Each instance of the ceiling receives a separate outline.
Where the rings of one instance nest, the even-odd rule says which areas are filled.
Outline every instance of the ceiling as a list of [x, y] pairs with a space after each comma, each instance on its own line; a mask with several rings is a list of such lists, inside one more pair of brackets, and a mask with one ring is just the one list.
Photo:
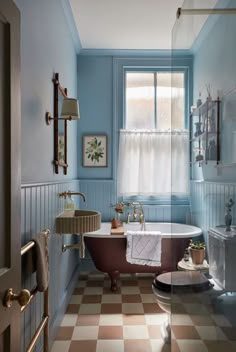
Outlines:
[[69, 0], [80, 40], [82, 49], [109, 49], [164, 50], [171, 49], [171, 32], [176, 19], [177, 8], [182, 6], [183, 0]]

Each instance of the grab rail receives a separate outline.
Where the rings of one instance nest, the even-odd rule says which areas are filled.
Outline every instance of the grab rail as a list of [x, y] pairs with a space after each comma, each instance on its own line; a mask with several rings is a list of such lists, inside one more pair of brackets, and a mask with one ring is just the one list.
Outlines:
[[[32, 352], [43, 330], [44, 332], [44, 345], [43, 352], [49, 352], [49, 287], [47, 287], [43, 294], [44, 302], [43, 315], [41, 321], [36, 330], [34, 335], [31, 340], [26, 352]], [[30, 291], [30, 296], [29, 300], [25, 306], [21, 307], [21, 312], [24, 312], [25, 310], [32, 301], [36, 294], [39, 292], [37, 286]], [[34, 247], [35, 243], [34, 241], [29, 241], [28, 243], [21, 248], [21, 256], [22, 256]], [[47, 240], [50, 232], [50, 230], [46, 229], [42, 231], [46, 237]], [[48, 261], [48, 248], [46, 248], [46, 253], [47, 259]]]

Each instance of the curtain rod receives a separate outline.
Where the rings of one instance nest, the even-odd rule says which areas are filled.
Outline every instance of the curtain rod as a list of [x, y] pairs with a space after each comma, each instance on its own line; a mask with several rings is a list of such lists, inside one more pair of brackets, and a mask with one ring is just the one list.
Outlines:
[[179, 19], [181, 15], [202, 15], [219, 14], [236, 14], [236, 10], [235, 8], [227, 9], [186, 9], [178, 8], [177, 11], [176, 18]]

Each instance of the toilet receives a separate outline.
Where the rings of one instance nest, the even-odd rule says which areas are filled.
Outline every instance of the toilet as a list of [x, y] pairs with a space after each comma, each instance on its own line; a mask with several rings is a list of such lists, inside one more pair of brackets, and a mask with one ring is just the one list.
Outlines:
[[175, 300], [175, 296], [179, 295], [190, 294], [202, 293], [204, 291], [209, 290], [213, 291], [217, 290], [217, 295], [222, 294], [222, 290], [211, 281], [213, 280], [209, 280], [199, 271], [174, 271], [172, 272], [164, 273], [157, 276], [154, 280], [152, 285], [152, 289], [159, 307], [168, 314], [168, 320], [164, 322], [161, 328], [161, 334], [163, 339], [165, 343], [170, 343], [171, 337], [170, 321], [171, 313], [171, 304]]

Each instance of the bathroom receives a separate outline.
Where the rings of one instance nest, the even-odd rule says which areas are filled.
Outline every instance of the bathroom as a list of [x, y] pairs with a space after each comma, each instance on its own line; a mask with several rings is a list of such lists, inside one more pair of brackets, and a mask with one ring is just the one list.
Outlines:
[[[111, 205], [117, 202], [117, 184], [118, 132], [122, 125], [122, 65], [156, 66], [161, 67], [176, 64], [186, 68], [189, 76], [187, 88], [188, 102], [186, 111], [196, 104], [201, 92], [201, 101], [205, 101], [209, 93], [215, 99], [236, 88], [235, 77], [236, 54], [234, 42], [236, 29], [234, 15], [213, 15], [209, 17], [190, 50], [185, 48], [176, 51], [176, 57], [171, 57], [171, 50], [144, 49], [102, 50], [98, 44], [97, 49], [84, 49], [71, 17], [70, 0], [45, 0], [15, 0], [21, 14], [21, 225], [21, 241], [22, 245], [31, 240], [32, 236], [43, 228], [49, 228], [51, 232], [49, 244], [50, 272], [51, 281], [49, 294], [50, 316], [50, 346], [52, 346], [80, 273], [88, 270], [92, 266], [89, 256], [80, 261], [78, 251], [61, 252], [62, 244], [70, 245], [78, 241], [77, 235], [59, 236], [55, 230], [55, 219], [63, 210], [64, 204], [58, 193], [69, 190], [81, 192], [87, 197], [84, 203], [81, 197], [73, 197], [80, 209], [93, 209], [102, 213], [102, 221], [109, 222], [116, 215]], [[225, 204], [231, 197], [236, 201], [235, 152], [232, 148], [233, 142], [233, 133], [236, 129], [235, 104], [235, 93], [226, 95], [226, 101], [221, 110], [222, 125], [220, 140], [220, 163], [230, 167], [215, 167], [212, 162], [201, 166], [197, 164], [191, 166], [190, 198], [175, 198], [156, 203], [145, 204], [145, 221], [191, 223], [202, 229], [206, 242], [208, 230], [217, 225], [224, 224]], [[45, 115], [47, 111], [53, 112], [53, 76], [57, 71], [60, 76], [60, 83], [68, 89], [68, 96], [79, 99], [80, 120], [68, 122], [67, 174], [65, 176], [61, 166], [57, 175], [54, 170], [53, 124], [48, 127], [45, 122]], [[95, 168], [83, 167], [82, 140], [84, 135], [91, 134], [106, 135], [108, 139], [107, 148], [107, 167]], [[25, 311], [22, 321], [21, 351], [25, 351], [42, 314], [42, 297], [36, 297], [29, 310]], [[193, 15], [189, 16], [188, 30], [181, 32], [179, 23], [174, 25], [177, 8], [194, 8], [194, 1], [176, 1], [176, 8], [173, 15], [173, 28], [172, 49], [187, 34], [194, 34], [193, 23]], [[197, 2], [196, 8], [215, 6], [219, 8], [235, 8], [233, 0]], [[32, 281], [28, 278], [23, 280], [22, 287], [30, 287]], [[223, 308], [226, 315], [233, 310], [223, 301]], [[232, 209], [233, 222], [236, 223], [236, 205]], [[177, 351], [186, 351], [182, 345], [175, 347]], [[42, 350], [42, 337], [36, 350]], [[192, 351], [196, 351], [195, 343], [191, 339]], [[207, 18], [199, 16], [204, 22]], [[228, 318], [232, 324], [231, 313]], [[188, 128], [188, 112], [186, 118]], [[222, 347], [222, 339], [218, 345]], [[231, 339], [235, 340], [233, 333]]]

